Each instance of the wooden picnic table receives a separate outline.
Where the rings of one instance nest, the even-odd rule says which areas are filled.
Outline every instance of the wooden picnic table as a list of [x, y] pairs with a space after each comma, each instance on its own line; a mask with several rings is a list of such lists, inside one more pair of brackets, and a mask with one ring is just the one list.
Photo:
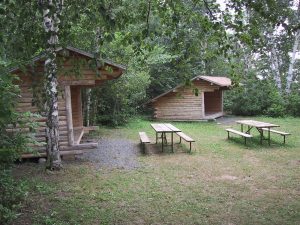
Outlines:
[[153, 123], [155, 124], [151, 124], [152, 128], [155, 130], [156, 134], [156, 143], [157, 145], [158, 135], [159, 134], [161, 134], [162, 144], [162, 150], [163, 152], [164, 144], [164, 140], [166, 143], [166, 134], [169, 133], [171, 134], [171, 148], [173, 153], [173, 134], [179, 132], [181, 132], [182, 131], [171, 124], [169, 123]]
[[[279, 125], [269, 123], [253, 120], [239, 120], [235, 122], [242, 125], [241, 126], [241, 130], [243, 133], [244, 127], [245, 124], [247, 127], [246, 133], [249, 134], [252, 128], [256, 128], [260, 134], [260, 141], [261, 145], [263, 140], [268, 140], [268, 144], [270, 145], [270, 129], [275, 127], [279, 127]], [[263, 128], [268, 130], [268, 137], [266, 138], [264, 138], [263, 132]]]

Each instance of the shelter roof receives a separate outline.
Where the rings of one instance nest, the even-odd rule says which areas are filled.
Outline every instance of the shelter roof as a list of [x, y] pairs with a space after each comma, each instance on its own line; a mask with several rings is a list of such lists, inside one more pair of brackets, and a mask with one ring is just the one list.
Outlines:
[[226, 77], [209, 76], [198, 76], [195, 78], [193, 78], [193, 80], [199, 78], [203, 80], [207, 81], [222, 87], [227, 87], [231, 86], [231, 79], [230, 79]]
[[[66, 46], [68, 47], [60, 47], [56, 49], [56, 52], [59, 52], [63, 50], [68, 50], [92, 59], [94, 58], [94, 56], [93, 54], [88, 52], [71, 46]], [[107, 59], [103, 59], [103, 61], [104, 63], [118, 68], [124, 71], [125, 69], [126, 71], [126, 66], [112, 62], [112, 61]], [[45, 58], [46, 54], [44, 53], [42, 53], [35, 57], [31, 60], [29, 61], [32, 63], [36, 62]], [[19, 68], [20, 67], [16, 67], [9, 70], [9, 73], [12, 73], [18, 70]]]

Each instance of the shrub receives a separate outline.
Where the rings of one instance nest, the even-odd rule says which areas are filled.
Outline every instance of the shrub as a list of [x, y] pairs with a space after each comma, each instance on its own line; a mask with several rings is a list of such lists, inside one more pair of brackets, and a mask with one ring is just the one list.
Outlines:
[[4, 170], [0, 170], [0, 224], [6, 224], [17, 218], [17, 211], [20, 207], [22, 202], [27, 195], [28, 187], [26, 183], [24, 182], [18, 182], [13, 179], [11, 174], [11, 170], [3, 169]]
[[286, 115], [286, 111], [285, 107], [281, 104], [278, 104], [274, 103], [269, 107], [268, 108], [268, 109], [264, 111], [264, 114], [272, 117], [282, 117]]
[[21, 152], [26, 151], [26, 144], [31, 141], [31, 138], [19, 132], [7, 132], [6, 129], [8, 125], [18, 124], [21, 126], [27, 122], [28, 114], [21, 115], [15, 112], [15, 108], [18, 95], [18, 87], [13, 84], [14, 78], [10, 75], [4, 75], [6, 74], [0, 76], [0, 224], [6, 224], [8, 223], [17, 217], [17, 213], [22, 201], [27, 194], [26, 190], [27, 188], [24, 182], [15, 181], [12, 177], [11, 171], [10, 169], [14, 161], [19, 158]]
[[292, 115], [293, 116], [300, 116], [300, 93], [299, 91], [295, 91], [291, 93], [287, 98], [287, 110], [288, 114]]
[[92, 112], [91, 117], [94, 123], [101, 124], [116, 126], [121, 125], [127, 122], [129, 118], [135, 115], [139, 106], [143, 104], [143, 100], [145, 99], [146, 95], [146, 88], [149, 84], [149, 77], [147, 73], [142, 71], [143, 72], [129, 73], [125, 74], [117, 80], [106, 82], [106, 84], [99, 88], [92, 90], [92, 103], [93, 101], [91, 112]]
[[275, 117], [281, 117], [286, 115], [286, 106], [285, 101], [272, 82], [265, 80], [261, 80], [254, 78], [245, 81], [242, 86], [237, 87], [226, 94], [225, 102], [224, 106], [225, 110], [229, 110], [236, 115], [251, 116], [264, 114], [265, 115]]

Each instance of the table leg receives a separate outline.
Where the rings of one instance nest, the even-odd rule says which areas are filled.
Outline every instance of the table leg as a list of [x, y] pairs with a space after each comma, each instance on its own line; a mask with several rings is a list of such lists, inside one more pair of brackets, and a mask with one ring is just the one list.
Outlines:
[[241, 124], [241, 132], [243, 132], [243, 124]]
[[172, 152], [174, 152], [173, 149], [173, 132], [171, 132], [171, 143], [172, 147], [171, 145]]
[[268, 143], [270, 147], [270, 127], [268, 130]]
[[262, 146], [263, 136], [263, 130], [259, 130], [260, 134], [260, 143]]
[[164, 133], [162, 133], [162, 153], [163, 151], [164, 143], [164, 139], [163, 136], [164, 138]]
[[156, 145], [157, 143], [158, 137], [158, 133], [156, 131]]

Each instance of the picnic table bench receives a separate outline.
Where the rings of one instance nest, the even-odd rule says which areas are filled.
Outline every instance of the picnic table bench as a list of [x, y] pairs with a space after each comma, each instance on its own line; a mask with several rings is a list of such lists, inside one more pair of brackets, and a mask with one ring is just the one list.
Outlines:
[[141, 143], [143, 147], [143, 150], [145, 150], [145, 145], [146, 143], [150, 143], [151, 142], [149, 138], [145, 132], [139, 132], [140, 140]]
[[228, 134], [228, 140], [230, 137], [229, 132], [230, 134], [230, 132], [244, 137], [245, 144], [246, 146], [246, 142], [247, 138], [251, 138], [254, 137], [250, 134], [245, 133], [229, 128], [227, 129], [226, 130]]
[[178, 132], [176, 133], [180, 138], [180, 142], [178, 143], [181, 143], [181, 139], [183, 139], [187, 142], [189, 142], [190, 146], [190, 153], [191, 151], [191, 143], [196, 141], [194, 140], [190, 137], [182, 132]]
[[285, 145], [286, 136], [291, 135], [291, 134], [286, 132], [270, 129], [270, 130], [266, 128], [262, 128], [263, 131], [270, 131], [270, 132], [278, 134], [284, 137], [284, 143]]

